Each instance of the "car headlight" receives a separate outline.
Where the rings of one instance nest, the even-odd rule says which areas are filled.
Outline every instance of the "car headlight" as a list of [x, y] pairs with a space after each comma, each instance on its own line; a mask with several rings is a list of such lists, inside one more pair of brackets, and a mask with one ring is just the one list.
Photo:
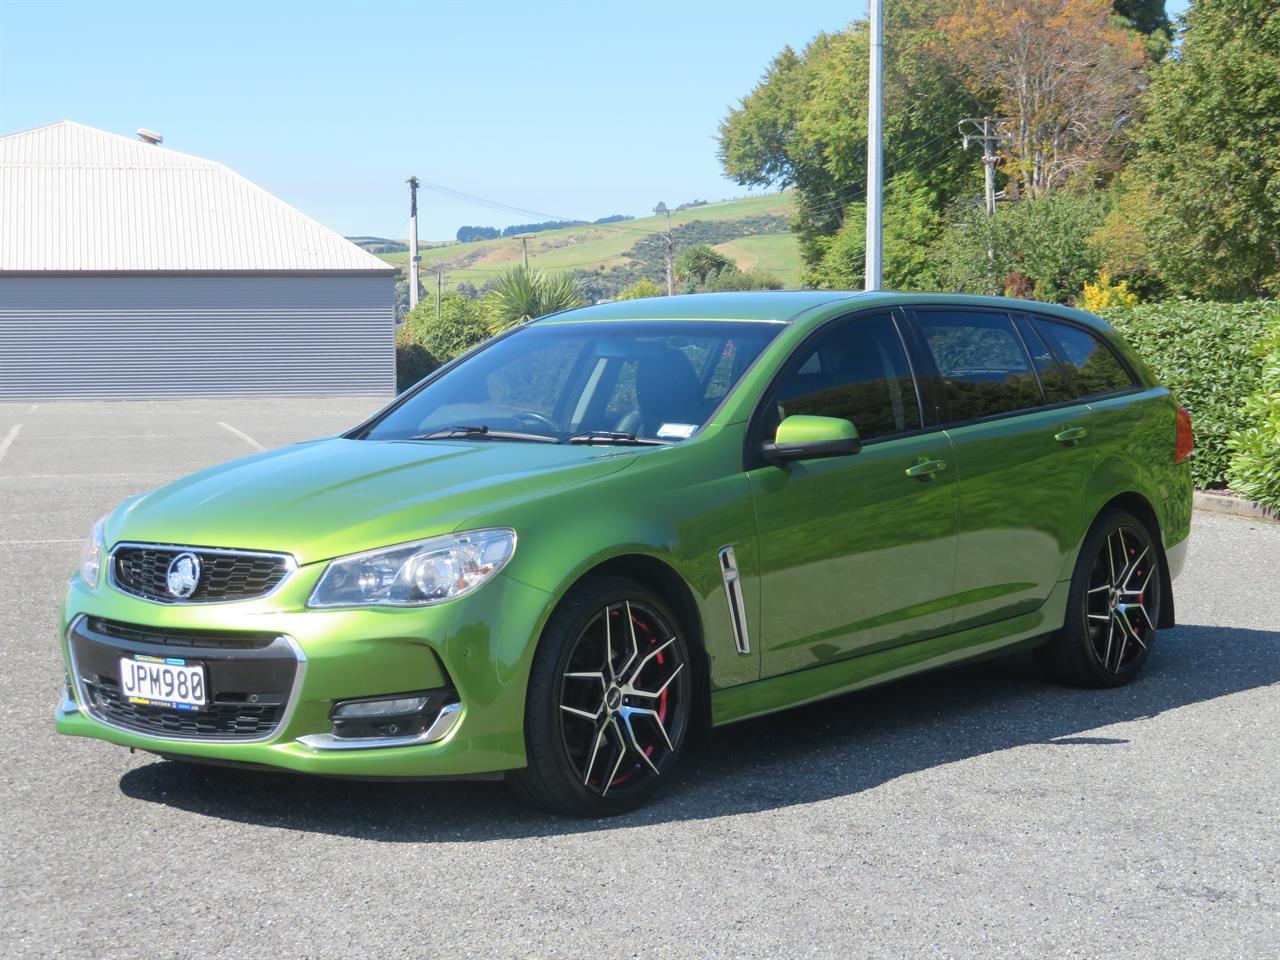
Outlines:
[[330, 562], [308, 601], [309, 607], [327, 607], [367, 605], [426, 606], [458, 598], [473, 591], [497, 574], [512, 556], [516, 542], [515, 530], [500, 528], [478, 530], [436, 537], [339, 558]]
[[80, 561], [79, 574], [83, 582], [91, 588], [97, 588], [99, 580], [102, 557], [105, 550], [105, 522], [107, 518], [103, 517], [95, 523], [87, 540], [83, 546]]

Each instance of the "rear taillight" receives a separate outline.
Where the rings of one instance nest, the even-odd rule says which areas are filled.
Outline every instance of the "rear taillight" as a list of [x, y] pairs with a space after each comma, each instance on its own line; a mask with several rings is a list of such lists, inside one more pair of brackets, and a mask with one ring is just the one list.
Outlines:
[[1189, 458], [1194, 448], [1194, 440], [1191, 416], [1188, 410], [1181, 406], [1177, 406], [1176, 414], [1175, 463], [1182, 463]]

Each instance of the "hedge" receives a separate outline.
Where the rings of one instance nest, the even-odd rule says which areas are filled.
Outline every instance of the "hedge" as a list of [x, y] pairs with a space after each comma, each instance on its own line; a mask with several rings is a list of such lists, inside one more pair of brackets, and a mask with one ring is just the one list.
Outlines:
[[1255, 352], [1263, 361], [1262, 385], [1259, 391], [1245, 400], [1244, 411], [1253, 424], [1233, 436], [1229, 443], [1232, 455], [1227, 478], [1232, 489], [1254, 501], [1280, 511], [1280, 312], [1278, 312], [1267, 335], [1256, 345]]
[[1192, 477], [1197, 488], [1225, 487], [1231, 454], [1228, 440], [1255, 425], [1244, 400], [1262, 389], [1263, 358], [1256, 348], [1280, 313], [1280, 303], [1273, 301], [1226, 303], [1182, 300], [1105, 309], [1102, 314], [1127, 340], [1192, 415], [1197, 447], [1192, 458]]

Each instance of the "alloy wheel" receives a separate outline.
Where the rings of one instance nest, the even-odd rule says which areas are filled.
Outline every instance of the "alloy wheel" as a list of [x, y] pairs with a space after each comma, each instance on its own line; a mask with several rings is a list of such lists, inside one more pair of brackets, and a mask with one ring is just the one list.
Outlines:
[[1084, 599], [1085, 615], [1091, 650], [1105, 671], [1120, 675], [1149, 649], [1156, 633], [1159, 607], [1159, 578], [1154, 575], [1159, 565], [1149, 536], [1127, 523], [1112, 528], [1098, 545]]
[[664, 773], [672, 763], [687, 726], [691, 696], [690, 673], [683, 644], [663, 616], [642, 602], [625, 600], [606, 605], [578, 634], [560, 682], [559, 703], [563, 744], [572, 769], [588, 791], [602, 798], [622, 798]]

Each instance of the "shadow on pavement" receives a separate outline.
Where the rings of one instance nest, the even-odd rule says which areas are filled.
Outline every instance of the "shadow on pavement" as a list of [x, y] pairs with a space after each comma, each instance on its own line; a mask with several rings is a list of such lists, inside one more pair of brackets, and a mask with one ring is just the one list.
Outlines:
[[1138, 682], [1110, 691], [1072, 690], [1044, 684], [1029, 653], [985, 661], [919, 677], [717, 730], [712, 747], [688, 754], [675, 781], [650, 807], [607, 820], [570, 820], [527, 808], [499, 783], [394, 783], [354, 782], [250, 772], [161, 761], [129, 771], [119, 785], [126, 796], [228, 821], [391, 842], [448, 842], [572, 834], [672, 821], [705, 819], [814, 802], [863, 791], [906, 774], [1021, 745], [1048, 743], [1071, 749], [1103, 749], [1128, 740], [1084, 733], [1111, 724], [1153, 717], [1161, 712], [1280, 682], [1280, 632], [1185, 625], [1163, 635]]

